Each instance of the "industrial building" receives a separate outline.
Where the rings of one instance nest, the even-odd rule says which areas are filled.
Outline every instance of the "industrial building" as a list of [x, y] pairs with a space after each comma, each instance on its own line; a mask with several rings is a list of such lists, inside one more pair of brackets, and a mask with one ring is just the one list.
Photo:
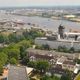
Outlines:
[[50, 48], [54, 49], [58, 49], [59, 46], [65, 47], [64, 46], [69, 49], [73, 47], [75, 50], [80, 50], [80, 33], [78, 32], [65, 32], [65, 28], [64, 27], [60, 25], [58, 29], [58, 32], [48, 35], [50, 34], [48, 34], [44, 37], [39, 37], [35, 39], [35, 44], [40, 45], [45, 45], [46, 44], [50, 46]]

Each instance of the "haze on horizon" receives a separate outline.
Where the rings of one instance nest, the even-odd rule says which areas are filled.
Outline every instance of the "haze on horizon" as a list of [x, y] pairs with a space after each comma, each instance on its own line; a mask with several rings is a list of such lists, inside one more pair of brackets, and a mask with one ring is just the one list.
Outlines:
[[21, 6], [69, 6], [67, 5], [71, 6], [69, 5], [73, 6], [77, 6], [78, 5], [79, 7], [80, 3], [80, 0], [0, 0], [0, 7], [4, 7], [7, 6], [5, 7], [16, 6], [14, 7]]

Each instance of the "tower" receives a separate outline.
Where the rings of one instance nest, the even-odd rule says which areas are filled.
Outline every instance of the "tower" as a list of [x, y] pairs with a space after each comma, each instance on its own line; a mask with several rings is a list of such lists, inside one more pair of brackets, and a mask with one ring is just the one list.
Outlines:
[[64, 37], [64, 30], [65, 28], [61, 25], [59, 25], [58, 30], [58, 34], [59, 34], [61, 39], [65, 38]]

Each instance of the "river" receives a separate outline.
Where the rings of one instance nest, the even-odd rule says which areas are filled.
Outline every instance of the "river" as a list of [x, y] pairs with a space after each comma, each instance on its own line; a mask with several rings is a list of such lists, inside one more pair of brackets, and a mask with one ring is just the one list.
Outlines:
[[10, 19], [21, 20], [25, 22], [26, 23], [30, 23], [35, 24], [42, 28], [48, 29], [53, 31], [57, 30], [58, 27], [61, 23], [66, 29], [67, 30], [73, 29], [76, 30], [80, 30], [80, 23], [76, 22], [73, 22], [65, 20], [56, 20], [49, 18], [45, 18], [34, 16], [35, 17], [21, 16], [17, 15], [13, 15], [7, 14], [9, 15], [5, 14], [0, 14], [0, 20], [5, 19]]

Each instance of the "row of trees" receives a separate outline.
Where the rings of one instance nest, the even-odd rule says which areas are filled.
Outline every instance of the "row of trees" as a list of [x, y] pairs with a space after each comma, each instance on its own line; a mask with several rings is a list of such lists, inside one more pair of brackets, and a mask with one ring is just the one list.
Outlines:
[[80, 53], [80, 48], [79, 50], [75, 50], [74, 46], [73, 48], [72, 46], [69, 50], [66, 46], [58, 46], [58, 49], [55, 49], [60, 52], [71, 53], [76, 53], [74, 52]]
[[67, 76], [63, 76], [60, 78], [56, 76], [44, 76], [39, 80], [70, 80], [72, 79]]
[[[10, 46], [2, 48], [0, 50], [0, 68], [1, 66], [0, 70], [1, 70], [3, 69], [1, 69], [3, 65], [4, 67], [4, 65], [9, 63], [12, 64], [16, 65], [20, 62], [18, 61], [25, 59], [26, 60], [27, 59], [26, 56], [26, 49], [32, 46], [32, 43], [30, 41], [25, 40], [21, 41], [17, 43], [12, 43], [8, 45]], [[25, 62], [26, 62], [26, 61], [25, 60]], [[2, 71], [0, 71], [0, 72], [1, 72]]]
[[60, 80], [60, 78], [56, 76], [52, 75], [54, 76], [50, 76], [46, 75], [44, 76], [39, 80]]
[[[65, 46], [58, 46], [58, 50], [57, 48], [56, 51], [68, 53], [80, 52], [80, 50], [76, 51], [75, 51], [74, 47], [72, 47], [69, 49]], [[48, 44], [44, 44], [42, 45], [38, 45], [37, 44], [36, 49], [47, 50], [52, 50]]]
[[75, 51], [74, 47], [72, 47], [69, 49], [65, 46], [59, 46], [57, 50], [57, 51], [61, 52], [65, 52], [68, 53], [66, 52], [72, 53], [76, 52]]
[[67, 70], [65, 70], [66, 72], [64, 73], [67, 73], [60, 76], [62, 77], [58, 77], [54, 75], [55, 73], [52, 75], [45, 75], [39, 80], [72, 80], [71, 76], [71, 72]]
[[4, 66], [6, 62], [7, 64], [7, 57], [8, 57], [5, 53], [1, 52], [0, 55], [0, 75], [2, 75], [3, 69], [3, 64]]
[[0, 48], [0, 74], [2, 74], [3, 68], [4, 65], [10, 63], [11, 64], [15, 64], [15, 65], [19, 63], [20, 60], [24, 62], [26, 65], [28, 61], [29, 61], [26, 55], [26, 49], [30, 47], [32, 47], [34, 39], [37, 37], [45, 35], [44, 34], [44, 32], [43, 31], [39, 31], [31, 29], [32, 30], [28, 31], [27, 30], [22, 32], [22, 34], [13, 33], [8, 35], [9, 36], [3, 35], [5, 34], [0, 33], [0, 43], [3, 43], [8, 44], [8, 47]]
[[31, 29], [32, 30], [28, 31], [27, 30], [22, 32], [19, 34], [15, 33], [17, 32], [7, 35], [7, 36], [1, 33], [0, 34], [0, 43], [7, 43], [8, 44], [13, 42], [16, 43], [22, 40], [26, 40], [24, 39], [28, 40], [32, 40], [31, 41], [35, 39], [36, 37], [40, 37], [45, 35], [45, 32], [44, 31], [40, 31], [39, 29], [39, 31]]
[[51, 50], [50, 46], [47, 44], [43, 45], [45, 44], [41, 45], [37, 45], [35, 48], [37, 49], [46, 50]]
[[45, 73], [49, 68], [50, 66], [48, 62], [49, 61], [40, 60], [38, 61], [29, 61], [28, 66], [35, 68], [35, 69], [41, 73]]

